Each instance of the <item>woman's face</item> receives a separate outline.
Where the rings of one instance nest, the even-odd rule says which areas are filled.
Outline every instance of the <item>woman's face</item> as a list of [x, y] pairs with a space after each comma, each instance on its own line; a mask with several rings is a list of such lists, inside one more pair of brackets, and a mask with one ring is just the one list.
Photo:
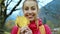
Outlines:
[[37, 3], [34, 1], [25, 1], [23, 8], [24, 14], [25, 17], [31, 21], [33, 21], [37, 15], [37, 9], [38, 11], [37, 7]]

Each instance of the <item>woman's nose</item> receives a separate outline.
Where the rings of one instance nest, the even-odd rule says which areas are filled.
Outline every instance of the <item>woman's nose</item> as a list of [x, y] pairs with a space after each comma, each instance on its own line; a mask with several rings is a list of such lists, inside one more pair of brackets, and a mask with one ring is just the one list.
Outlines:
[[28, 13], [32, 13], [33, 12], [29, 9]]

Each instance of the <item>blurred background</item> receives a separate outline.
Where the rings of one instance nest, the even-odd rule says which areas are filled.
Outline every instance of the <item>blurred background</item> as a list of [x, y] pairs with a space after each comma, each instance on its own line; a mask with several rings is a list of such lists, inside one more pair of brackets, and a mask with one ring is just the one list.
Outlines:
[[[24, 0], [0, 0], [0, 34], [10, 34], [12, 28], [15, 24], [15, 21], [17, 16], [23, 16], [23, 12], [22, 7]], [[37, 0], [39, 8], [40, 9], [39, 12], [38, 16], [42, 19], [43, 24], [48, 24], [51, 29], [52, 33], [53, 34], [60, 34], [60, 0]]]

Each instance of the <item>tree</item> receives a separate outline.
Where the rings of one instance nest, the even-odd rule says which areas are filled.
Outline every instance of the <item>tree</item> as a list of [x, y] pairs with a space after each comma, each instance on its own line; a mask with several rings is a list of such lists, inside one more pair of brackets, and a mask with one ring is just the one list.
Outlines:
[[11, 0], [8, 5], [8, 1], [10, 0], [7, 0], [7, 2], [6, 7], [4, 1], [6, 0], [0, 0], [0, 34], [5, 34], [3, 32], [5, 31], [3, 30], [4, 28], [3, 29], [5, 22], [5, 21], [15, 10], [16, 12], [16, 7], [19, 5], [22, 0], [19, 0], [19, 1], [13, 8], [9, 14], [7, 16], [7, 8], [10, 4], [12, 1], [13, 0]]

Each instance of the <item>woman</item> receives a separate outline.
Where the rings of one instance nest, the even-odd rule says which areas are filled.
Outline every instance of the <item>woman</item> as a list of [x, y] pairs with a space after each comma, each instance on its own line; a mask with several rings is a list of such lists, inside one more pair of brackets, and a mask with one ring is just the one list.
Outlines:
[[[11, 34], [51, 34], [51, 31], [49, 27], [47, 24], [45, 24], [43, 25], [41, 19], [37, 18], [38, 12], [39, 11], [38, 4], [36, 0], [25, 0], [23, 4], [23, 7], [22, 7], [23, 8], [24, 17], [26, 17], [26, 19], [29, 21], [29, 23], [25, 23], [26, 27], [24, 26], [24, 27], [19, 26], [22, 24], [23, 25], [24, 23], [22, 24], [23, 21], [21, 22], [21, 21], [19, 21], [19, 17], [17, 22], [18, 22], [17, 26], [13, 27]], [[19, 22], [18, 21], [19, 21]], [[20, 24], [19, 24], [20, 23]]]

